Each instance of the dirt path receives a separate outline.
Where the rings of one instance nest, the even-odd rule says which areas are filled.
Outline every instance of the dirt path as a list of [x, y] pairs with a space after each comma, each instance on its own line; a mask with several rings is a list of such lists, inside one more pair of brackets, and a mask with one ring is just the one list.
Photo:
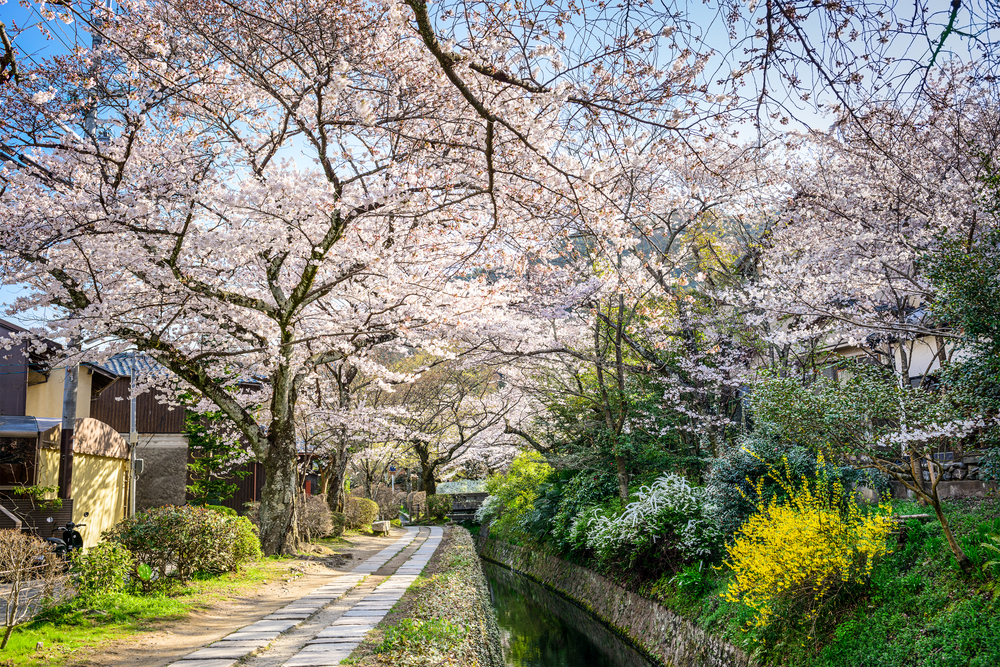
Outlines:
[[361, 561], [375, 554], [405, 534], [404, 529], [394, 528], [388, 537], [361, 536], [353, 535], [348, 538], [350, 543], [336, 546], [337, 556], [331, 556], [329, 549], [319, 548], [315, 554], [290, 560], [270, 563], [276, 577], [263, 586], [239, 596], [210, 603], [203, 608], [192, 611], [185, 619], [152, 624], [148, 630], [125, 639], [80, 651], [66, 667], [164, 667], [197, 649], [220, 639], [234, 630], [256, 621], [328, 582], [336, 576], [348, 572]]

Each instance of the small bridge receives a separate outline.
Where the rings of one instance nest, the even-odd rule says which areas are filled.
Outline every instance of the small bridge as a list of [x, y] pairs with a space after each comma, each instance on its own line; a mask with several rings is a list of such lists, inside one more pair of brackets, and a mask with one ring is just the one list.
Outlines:
[[461, 480], [453, 482], [444, 482], [437, 484], [436, 492], [440, 495], [449, 495], [452, 499], [452, 509], [448, 516], [454, 521], [473, 520], [476, 512], [483, 503], [487, 496], [485, 480]]

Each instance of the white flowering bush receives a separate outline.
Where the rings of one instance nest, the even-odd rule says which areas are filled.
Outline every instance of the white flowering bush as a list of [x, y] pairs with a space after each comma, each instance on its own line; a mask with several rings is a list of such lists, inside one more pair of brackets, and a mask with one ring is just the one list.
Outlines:
[[497, 496], [488, 495], [475, 513], [475, 520], [477, 523], [484, 524], [491, 522], [499, 514], [502, 509], [502, 504]]
[[576, 533], [586, 526], [586, 544], [603, 560], [626, 557], [634, 564], [641, 559], [680, 562], [711, 558], [721, 545], [722, 535], [715, 519], [717, 509], [714, 497], [708, 489], [691, 485], [684, 477], [674, 474], [665, 474], [649, 486], [642, 486], [636, 494], [636, 500], [628, 504], [620, 515], [610, 516], [597, 510], [581, 513], [571, 532]]

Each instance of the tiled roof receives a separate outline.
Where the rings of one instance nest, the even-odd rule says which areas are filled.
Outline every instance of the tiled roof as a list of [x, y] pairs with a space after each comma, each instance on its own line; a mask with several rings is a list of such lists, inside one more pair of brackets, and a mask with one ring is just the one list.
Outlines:
[[141, 375], [156, 375], [168, 373], [168, 370], [148, 355], [142, 353], [130, 352], [123, 352], [115, 355], [102, 365], [106, 369], [120, 376], [130, 376], [134, 365], [136, 372]]

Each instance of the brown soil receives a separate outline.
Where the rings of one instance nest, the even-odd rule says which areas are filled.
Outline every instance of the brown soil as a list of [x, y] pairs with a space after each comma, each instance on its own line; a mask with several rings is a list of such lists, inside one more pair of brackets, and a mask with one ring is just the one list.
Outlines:
[[339, 544], [333, 549], [317, 545], [307, 545], [310, 553], [290, 560], [272, 562], [267, 565], [274, 571], [274, 579], [259, 587], [232, 598], [210, 602], [194, 610], [185, 619], [150, 623], [146, 629], [128, 638], [81, 651], [66, 667], [163, 667], [198, 649], [216, 641], [236, 630], [258, 620], [330, 581], [335, 577], [351, 570], [361, 561], [371, 556], [403, 536], [405, 530], [393, 527], [389, 537], [351, 534], [346, 538], [351, 544]]

